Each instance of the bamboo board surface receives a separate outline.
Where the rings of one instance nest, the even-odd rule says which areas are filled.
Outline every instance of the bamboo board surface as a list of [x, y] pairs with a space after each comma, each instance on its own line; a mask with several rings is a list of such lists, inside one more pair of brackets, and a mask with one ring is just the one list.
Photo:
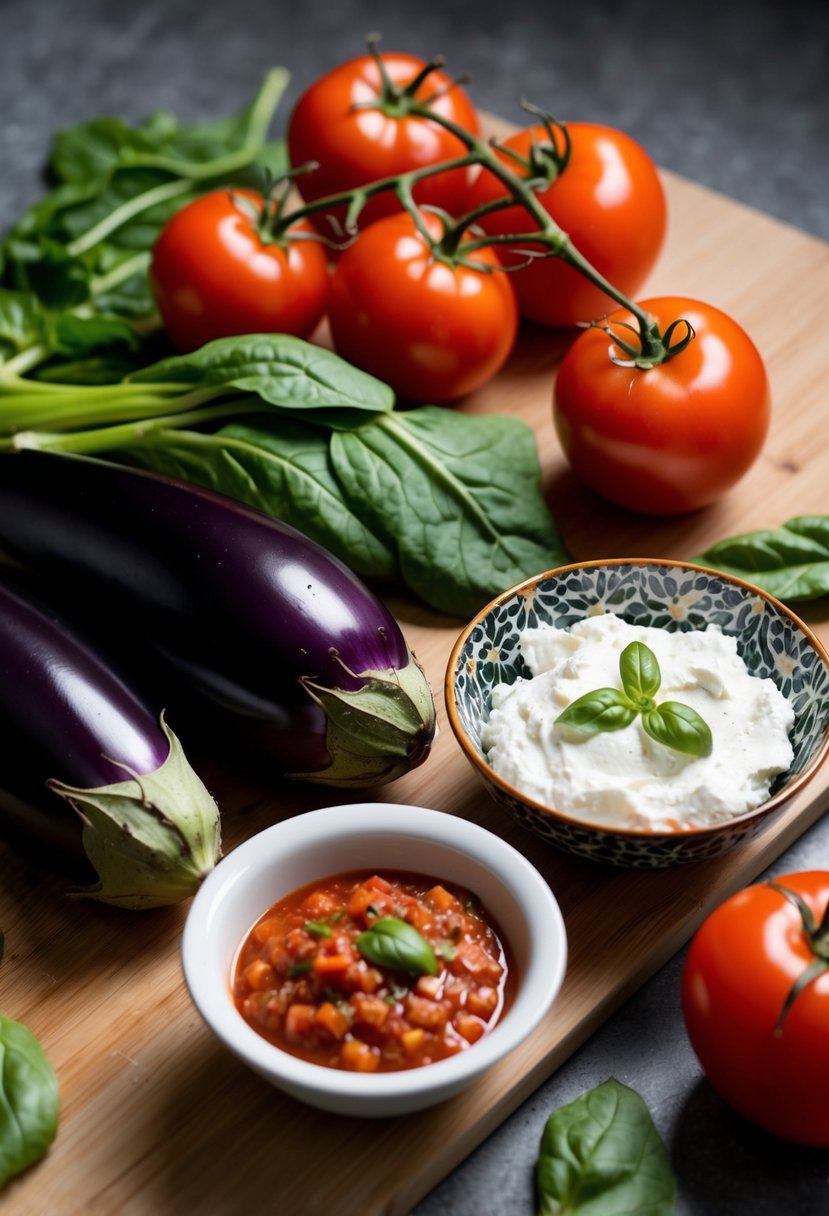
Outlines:
[[[472, 818], [507, 838], [543, 872], [563, 908], [570, 944], [570, 965], [560, 1000], [532, 1037], [468, 1092], [429, 1112], [377, 1122], [325, 1115], [283, 1096], [228, 1055], [202, 1024], [186, 994], [178, 959], [185, 907], [138, 914], [66, 902], [60, 882], [43, 878], [0, 848], [0, 922], [7, 951], [0, 973], [0, 1009], [27, 1024], [41, 1040], [60, 1077], [62, 1100], [59, 1133], [48, 1157], [0, 1195], [0, 1212], [24, 1216], [142, 1216], [199, 1212], [216, 1216], [254, 1210], [302, 1216], [405, 1214], [580, 1044], [616, 1007], [679, 948], [716, 903], [762, 871], [829, 806], [829, 763], [784, 814], [750, 844], [723, 858], [672, 871], [628, 872], [604, 869], [559, 854], [508, 819], [477, 782], [450, 733], [441, 697], [445, 665], [460, 625], [401, 598], [390, 602], [435, 689], [441, 729], [433, 754], [422, 768], [369, 796], [373, 800], [416, 803]], [[829, 509], [829, 458], [822, 434], [829, 354], [812, 321], [829, 313], [829, 245], [666, 172], [671, 220], [666, 248], [644, 294], [681, 294], [707, 300], [733, 315], [751, 333], [769, 367], [774, 399], [774, 428], [754, 469], [723, 502], [686, 518], [664, 522], [628, 515], [599, 502], [566, 471], [550, 420], [551, 385], [565, 341], [542, 330], [527, 330], [508, 369], [464, 406], [471, 411], [516, 413], [536, 428], [545, 487], [573, 559], [619, 556], [690, 556], [726, 535]], [[338, 801], [329, 789], [253, 787], [242, 777], [203, 767], [223, 809], [225, 851], [277, 819]], [[829, 645], [829, 600], [802, 606], [801, 615]], [[600, 910], [613, 908], [610, 925]]]

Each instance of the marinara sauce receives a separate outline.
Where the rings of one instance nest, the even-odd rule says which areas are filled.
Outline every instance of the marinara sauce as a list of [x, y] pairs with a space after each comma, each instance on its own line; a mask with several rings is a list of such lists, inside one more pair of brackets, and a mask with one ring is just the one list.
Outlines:
[[[344, 873], [301, 888], [274, 904], [257, 922], [241, 944], [233, 969], [232, 990], [236, 1007], [251, 1027], [283, 1051], [324, 1066], [367, 1072], [403, 1070], [422, 1066], [465, 1050], [493, 1028], [513, 999], [516, 978], [502, 937], [470, 892], [414, 873], [383, 873]], [[418, 959], [411, 970], [398, 958], [392, 966], [372, 958], [371, 941], [384, 931], [402, 929], [402, 935], [414, 940]], [[431, 973], [417, 964], [425, 953], [431, 958]]]

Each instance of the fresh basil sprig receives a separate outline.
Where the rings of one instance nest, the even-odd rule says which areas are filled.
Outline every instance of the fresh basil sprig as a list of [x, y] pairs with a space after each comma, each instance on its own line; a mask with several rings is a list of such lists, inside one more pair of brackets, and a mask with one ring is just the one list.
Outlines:
[[668, 1156], [643, 1099], [633, 1090], [612, 1078], [550, 1115], [542, 1137], [536, 1169], [538, 1216], [597, 1216], [632, 1212], [639, 1216], [674, 1216], [676, 1199], [676, 1183]]
[[428, 941], [409, 923], [395, 917], [383, 917], [373, 922], [356, 940], [357, 949], [371, 963], [415, 975], [429, 974], [435, 976], [438, 972], [438, 963], [434, 950]]
[[680, 702], [668, 701], [657, 704], [655, 697], [661, 684], [661, 673], [657, 658], [643, 642], [633, 641], [621, 653], [619, 666], [622, 689], [602, 688], [587, 693], [575, 700], [556, 718], [556, 722], [586, 734], [593, 734], [623, 729], [640, 716], [644, 732], [658, 742], [683, 754], [703, 758], [711, 753], [713, 745], [711, 730], [702, 717], [692, 708]]

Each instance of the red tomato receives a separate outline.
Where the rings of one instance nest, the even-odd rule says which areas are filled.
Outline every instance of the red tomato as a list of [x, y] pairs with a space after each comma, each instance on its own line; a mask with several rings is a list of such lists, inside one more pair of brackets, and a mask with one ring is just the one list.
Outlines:
[[[375, 57], [369, 54], [346, 62], [316, 81], [299, 99], [289, 119], [287, 137], [290, 161], [295, 168], [313, 161], [320, 167], [297, 177], [297, 186], [305, 201], [311, 201], [383, 178], [465, 155], [466, 147], [457, 137], [438, 124], [408, 112], [405, 89], [427, 65], [421, 58], [403, 53], [385, 53], [379, 56], [396, 95], [388, 97]], [[430, 108], [471, 132], [478, 133], [478, 121], [475, 109], [462, 89], [440, 70], [432, 70], [413, 94], [419, 103], [434, 97]], [[415, 201], [441, 207], [452, 214], [461, 214], [468, 185], [468, 169], [458, 169], [428, 177], [415, 188]], [[371, 198], [360, 218], [360, 227], [400, 209], [399, 202], [390, 190]], [[314, 221], [329, 235], [331, 226], [319, 215]], [[342, 221], [344, 208], [336, 213]]]
[[[650, 157], [631, 137], [606, 126], [575, 122], [568, 125], [571, 144], [570, 159], [553, 183], [537, 193], [538, 200], [583, 256], [617, 289], [630, 298], [637, 293], [655, 262], [663, 242], [666, 224], [666, 205], [660, 178]], [[522, 317], [549, 326], [570, 326], [599, 318], [616, 304], [579, 272], [555, 257], [538, 258], [512, 273]], [[490, 234], [520, 234], [535, 230], [538, 224], [518, 205], [483, 216], [479, 224]], [[506, 188], [491, 172], [482, 169], [473, 182], [468, 201], [468, 210], [507, 194]], [[550, 141], [543, 126], [534, 126], [504, 141], [504, 146], [526, 157], [534, 140]], [[502, 246], [501, 257], [505, 265], [518, 265], [525, 260], [518, 250], [534, 248], [527, 241], [516, 247]], [[501, 152], [500, 159], [523, 177], [517, 164]]]
[[[662, 332], [677, 318], [687, 319], [696, 334], [684, 349], [665, 362], [647, 369], [620, 365], [611, 358], [612, 341], [603, 328], [588, 328], [569, 348], [558, 371], [554, 393], [554, 420], [565, 454], [579, 477], [597, 493], [629, 509], [664, 516], [689, 511], [714, 502], [742, 477], [760, 453], [770, 423], [770, 394], [764, 363], [750, 338], [736, 322], [714, 307], [692, 300], [668, 297], [643, 301], [641, 307], [656, 319]], [[626, 310], [618, 310], [608, 318], [609, 323], [634, 320]], [[630, 339], [630, 333], [618, 328], [619, 335]], [[627, 358], [616, 348], [618, 358]]]
[[[749, 1120], [777, 1136], [806, 1145], [829, 1148], [829, 973], [825, 972], [805, 985], [790, 1005], [781, 1026], [779, 1021], [794, 983], [817, 958], [796, 905], [766, 882], [745, 889], [721, 904], [702, 925], [692, 943], [683, 971], [682, 1006], [689, 1039], [709, 1080], [724, 1099]], [[819, 926], [829, 903], [829, 871], [788, 874], [773, 880], [801, 897]]]
[[[505, 362], [513, 347], [518, 327], [518, 309], [508, 275], [497, 269], [497, 257], [488, 249], [479, 249], [471, 255], [482, 268], [451, 264], [437, 258], [408, 213], [399, 213], [374, 222], [340, 257], [331, 281], [328, 313], [335, 349], [341, 356], [391, 385], [403, 398], [434, 403], [464, 396], [493, 376]], [[433, 237], [440, 238], [444, 227], [435, 215], [423, 215], [423, 220]]]
[[200, 197], [180, 210], [164, 227], [152, 252], [151, 281], [156, 302], [171, 342], [181, 351], [190, 351], [215, 338], [241, 334], [283, 332], [307, 338], [324, 313], [327, 295], [328, 275], [326, 252], [317, 239], [292, 239], [291, 231], [313, 231], [308, 223], [298, 222], [282, 242], [265, 242], [257, 230], [255, 214], [262, 206], [263, 198], [250, 191], [217, 190]]

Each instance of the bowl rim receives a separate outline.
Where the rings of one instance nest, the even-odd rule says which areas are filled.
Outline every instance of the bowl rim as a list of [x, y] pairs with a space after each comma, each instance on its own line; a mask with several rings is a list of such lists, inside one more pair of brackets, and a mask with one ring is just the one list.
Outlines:
[[[319, 808], [279, 822], [246, 839], [227, 854], [208, 875], [190, 905], [182, 934], [181, 963], [190, 997], [208, 1027], [238, 1057], [279, 1086], [363, 1102], [417, 1096], [436, 1090], [460, 1089], [524, 1041], [550, 1009], [561, 988], [567, 966], [568, 944], [564, 919], [556, 897], [542, 875], [522, 853], [494, 833], [461, 816], [408, 804], [369, 802]], [[202, 952], [211, 949], [208, 933], [226, 893], [254, 871], [262, 872], [289, 842], [308, 854], [335, 841], [355, 837], [388, 839], [413, 838], [436, 845], [435, 878], [441, 878], [440, 856], [467, 854], [511, 894], [521, 912], [529, 939], [534, 943], [531, 960], [519, 975], [519, 987], [511, 1007], [492, 1030], [460, 1054], [418, 1068], [366, 1074], [335, 1069], [298, 1058], [269, 1042], [245, 1022], [233, 1004], [228, 981], [222, 992], [197, 964]], [[321, 867], [320, 882], [337, 871], [336, 866]], [[500, 926], [508, 942], [510, 938], [509, 926]]]
[[671, 842], [698, 839], [749, 823], [754, 819], [764, 817], [795, 796], [814, 776], [829, 753], [829, 721], [825, 726], [822, 739], [807, 767], [775, 794], [753, 809], [715, 824], [691, 825], [680, 830], [619, 827], [591, 822], [550, 807], [526, 794], [495, 772], [472, 745], [460, 721], [455, 694], [455, 679], [460, 654], [474, 628], [495, 608], [535, 586], [546, 579], [556, 578], [574, 571], [600, 567], [645, 565], [677, 568], [703, 573], [745, 590], [765, 600], [789, 620], [805, 637], [825, 666], [829, 669], [829, 652], [809, 626], [785, 604], [767, 591], [744, 579], [698, 563], [678, 559], [655, 557], [615, 557], [572, 562], [531, 576], [496, 596], [477, 613], [460, 632], [451, 650], [444, 677], [444, 698], [449, 722], [456, 739], [467, 758], [486, 780], [496, 785], [513, 800], [525, 804], [546, 817], [581, 829], [601, 831], [639, 842]]

